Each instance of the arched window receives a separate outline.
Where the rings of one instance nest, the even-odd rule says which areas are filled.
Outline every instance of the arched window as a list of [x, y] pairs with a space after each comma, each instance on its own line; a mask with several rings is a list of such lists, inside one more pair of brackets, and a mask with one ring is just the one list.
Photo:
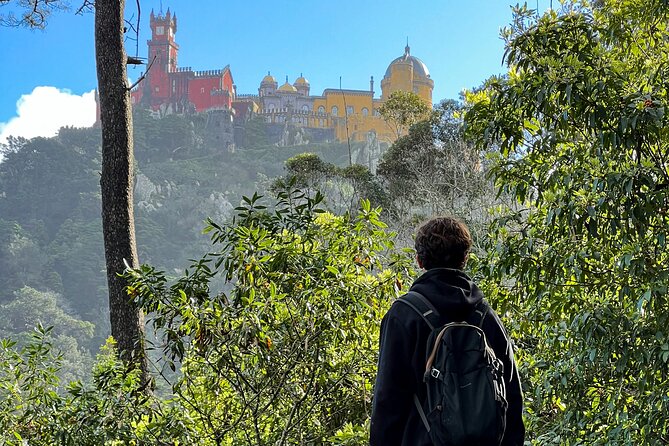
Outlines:
[[347, 106], [346, 109], [346, 115], [348, 116], [353, 114], [354, 112], [354, 107], [352, 106]]
[[273, 110], [275, 107], [274, 103], [268, 103], [268, 110], [273, 111]]
[[301, 109], [303, 110], [301, 111], [308, 112], [309, 110], [309, 109], [308, 105], [304, 104], [306, 105], [303, 105]]
[[319, 106], [318, 109], [318, 113], [324, 114], [325, 113], [325, 109], [324, 106]]
[[364, 116], [368, 116], [369, 112], [369, 110], [365, 107], [363, 107], [361, 111], [362, 115]]
[[331, 112], [332, 116], [338, 116], [338, 108], [337, 106], [333, 106], [331, 109]]

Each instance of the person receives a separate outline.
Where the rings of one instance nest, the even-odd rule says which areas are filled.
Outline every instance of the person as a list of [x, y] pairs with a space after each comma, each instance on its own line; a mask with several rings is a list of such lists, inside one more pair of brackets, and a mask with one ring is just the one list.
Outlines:
[[[381, 323], [378, 369], [373, 397], [370, 436], [370, 446], [431, 446], [432, 442], [414, 401], [415, 394], [420, 402], [426, 400], [426, 387], [423, 381], [425, 367], [427, 343], [431, 330], [422, 318], [408, 306], [396, 300], [384, 317]], [[471, 236], [467, 227], [456, 219], [448, 217], [437, 217], [426, 222], [418, 229], [415, 239], [416, 256], [419, 267], [426, 270], [412, 285], [411, 290], [424, 295], [438, 311], [442, 324], [464, 320], [483, 299], [483, 294], [474, 282], [463, 272], [472, 243]], [[508, 446], [523, 445], [525, 432], [522, 416], [522, 394], [520, 380], [514, 359], [512, 345], [498, 316], [491, 308], [483, 321], [482, 328], [498, 359], [503, 362], [508, 406], [505, 432], [501, 445]]]

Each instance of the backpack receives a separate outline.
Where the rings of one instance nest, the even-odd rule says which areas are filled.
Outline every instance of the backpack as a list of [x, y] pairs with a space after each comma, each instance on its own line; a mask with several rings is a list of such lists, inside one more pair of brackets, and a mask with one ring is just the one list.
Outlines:
[[414, 393], [414, 403], [434, 445], [439, 446], [479, 446], [500, 445], [505, 432], [507, 403], [502, 363], [488, 344], [482, 326], [489, 309], [485, 302], [480, 302], [465, 320], [441, 325], [439, 313], [429, 300], [417, 292], [411, 291], [404, 297], [398, 300], [413, 309], [430, 327], [431, 333], [428, 339], [424, 379], [428, 396], [423, 404]]

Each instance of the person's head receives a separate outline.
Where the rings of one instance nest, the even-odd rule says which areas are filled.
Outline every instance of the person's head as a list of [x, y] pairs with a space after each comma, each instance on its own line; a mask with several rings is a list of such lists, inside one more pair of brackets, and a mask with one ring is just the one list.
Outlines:
[[467, 259], [472, 243], [471, 235], [466, 225], [455, 218], [447, 217], [436, 217], [422, 224], [418, 229], [415, 239], [415, 249], [419, 266], [427, 270], [440, 267], [461, 269], [465, 267]]

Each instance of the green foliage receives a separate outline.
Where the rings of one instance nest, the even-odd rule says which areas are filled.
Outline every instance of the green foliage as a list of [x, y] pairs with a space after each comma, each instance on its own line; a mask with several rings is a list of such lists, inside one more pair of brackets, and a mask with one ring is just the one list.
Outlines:
[[0, 214], [4, 219], [16, 221], [20, 223], [27, 220], [42, 220], [48, 236], [52, 237], [58, 230], [60, 226], [77, 208], [82, 197], [79, 193], [83, 190], [97, 190], [99, 164], [91, 153], [75, 145], [65, 144], [60, 137], [47, 139], [43, 138], [35, 138], [24, 144], [20, 150], [8, 152], [0, 166]]
[[509, 76], [489, 80], [482, 91], [470, 94], [466, 120], [469, 132], [481, 146], [500, 149], [492, 170], [498, 187], [516, 197], [518, 206], [501, 211], [491, 230], [490, 255], [478, 265], [490, 296], [511, 315], [513, 334], [519, 341], [523, 376], [529, 379], [526, 395], [529, 430], [533, 444], [599, 444], [652, 445], [669, 443], [667, 412], [669, 408], [669, 328], [667, 251], [669, 186], [667, 155], [668, 134], [666, 80], [669, 68], [667, 39], [669, 10], [665, 1], [609, 0], [591, 7], [581, 2], [567, 2], [562, 13], [552, 11], [537, 19], [527, 8], [517, 8], [515, 23], [506, 32]]
[[62, 297], [52, 292], [40, 292], [31, 288], [25, 287], [13, 293], [15, 298], [10, 302], [0, 306], [0, 337], [10, 337], [19, 341], [20, 346], [24, 344], [32, 337], [31, 329], [39, 325], [55, 327], [51, 330], [54, 345], [63, 355], [58, 375], [65, 381], [84, 378], [92, 363], [87, 342], [93, 337], [94, 327], [92, 323], [81, 320], [65, 311]]
[[330, 438], [328, 444], [342, 446], [365, 446], [369, 444], [369, 427], [368, 423], [364, 425], [354, 425], [350, 423], [346, 423], [341, 429], [336, 432], [334, 436]]
[[118, 361], [112, 340], [103, 348], [93, 369], [91, 384], [85, 385], [76, 380], [63, 388], [58, 377], [62, 356], [54, 351], [50, 339], [53, 327], [45, 328], [39, 325], [29, 342], [19, 349], [15, 342], [8, 339], [0, 340], [0, 444], [11, 446], [36, 445], [91, 446], [104, 445], [164, 444], [157, 439], [162, 438], [174, 439], [172, 444], [194, 444], [193, 439], [183, 434], [177, 418], [172, 415], [172, 410], [145, 393], [140, 387], [139, 372]]
[[377, 178], [371, 173], [367, 167], [357, 164], [344, 167], [339, 167], [334, 164], [323, 161], [320, 156], [313, 153], [302, 153], [286, 160], [286, 175], [275, 180], [272, 186], [273, 190], [279, 190], [286, 187], [296, 186], [309, 193], [322, 192], [327, 208], [334, 213], [354, 212], [360, 200], [369, 200], [376, 206], [385, 204], [387, 200], [386, 194]]
[[261, 116], [255, 114], [243, 125], [243, 139], [242, 146], [246, 148], [255, 148], [266, 147], [270, 145], [269, 139], [267, 135], [266, 122]]
[[327, 178], [333, 175], [336, 169], [334, 165], [330, 163], [323, 162], [318, 155], [311, 153], [303, 153], [286, 160], [285, 165], [286, 169], [290, 175], [295, 176], [299, 186], [306, 187], [312, 187], [318, 184], [319, 180], [323, 178]]
[[398, 138], [407, 131], [411, 126], [420, 121], [429, 117], [430, 114], [431, 104], [427, 103], [416, 94], [412, 92], [399, 90], [390, 94], [379, 109], [379, 111], [384, 120], [395, 130]]
[[[88, 320], [92, 320], [100, 308], [106, 307], [107, 299], [104, 257], [103, 242], [101, 222], [98, 213], [94, 219], [74, 218], [66, 220], [48, 247], [49, 258], [53, 263], [52, 269], [63, 279], [63, 295], [68, 296], [69, 305]], [[91, 350], [95, 352], [107, 336], [103, 335]], [[37, 262], [39, 258], [33, 258], [32, 262]]]
[[0, 272], [0, 303], [10, 301], [13, 297], [13, 292], [25, 286], [40, 288], [60, 289], [62, 285], [59, 277], [51, 275], [52, 268], [43, 250], [38, 242], [34, 240], [35, 236], [31, 238], [31, 234], [16, 223], [0, 219]]
[[[188, 413], [193, 428], [204, 444], [249, 445], [328, 444], [333, 436], [341, 444], [354, 444], [352, 438], [360, 438], [360, 430], [350, 424], [362, 425], [369, 416], [372, 386], [375, 374], [378, 331], [382, 315], [409, 275], [409, 257], [391, 253], [394, 247], [377, 210], [364, 200], [358, 215], [335, 216], [320, 209], [322, 196], [309, 197], [299, 190], [290, 189], [279, 192], [276, 203], [269, 209], [257, 195], [244, 199], [231, 225], [222, 226], [211, 221], [207, 229], [217, 250], [196, 263], [171, 286], [163, 273], [147, 266], [129, 273], [133, 281], [129, 292], [153, 319], [152, 323], [162, 335], [161, 346], [167, 366], [173, 369], [182, 363], [183, 377], [173, 384], [175, 399]], [[212, 290], [211, 283], [217, 275], [226, 279], [228, 292]]]
[[[0, 149], [4, 159], [0, 166], [0, 303], [12, 301], [15, 292], [25, 286], [61, 294], [68, 307], [83, 318], [96, 324], [96, 336], [87, 343], [93, 353], [108, 335], [107, 298], [100, 214], [100, 129], [62, 128], [56, 137], [31, 139], [11, 138]], [[157, 119], [139, 108], [135, 112], [135, 152], [137, 160], [137, 183], [135, 189], [135, 215], [140, 259], [171, 271], [182, 267], [183, 258], [195, 258], [208, 247], [207, 239], [200, 233], [207, 216], [222, 221], [229, 217], [240, 196], [269, 185], [268, 179], [283, 174], [283, 161], [304, 150], [304, 146], [239, 150], [235, 153], [222, 152], [207, 142], [206, 119], [201, 115], [173, 116]], [[309, 147], [328, 162], [339, 163], [348, 158], [344, 144], [314, 144]]]
[[488, 218], [488, 210], [495, 200], [492, 184], [486, 177], [487, 169], [482, 154], [470, 143], [463, 138], [462, 105], [454, 101], [443, 101], [427, 118], [411, 126], [408, 133], [396, 140], [382, 158], [378, 167], [378, 174], [391, 200], [388, 210], [393, 220], [405, 223], [410, 222], [417, 216], [444, 214], [454, 214], [467, 221], [475, 232], [480, 232]]
[[377, 178], [371, 173], [367, 167], [357, 164], [341, 167], [324, 161], [317, 155], [313, 153], [303, 153], [288, 159], [285, 163], [287, 174], [275, 180], [272, 187], [275, 191], [287, 187], [296, 186], [309, 193], [322, 192], [327, 208], [337, 214], [354, 211], [360, 201], [366, 199], [371, 201], [375, 206], [384, 205], [387, 199], [386, 194]]
[[205, 149], [201, 142], [205, 136], [204, 123], [200, 122], [198, 117], [171, 114], [161, 118], [154, 117], [149, 110], [138, 108], [133, 110], [133, 133], [135, 156], [140, 165], [157, 162], [161, 162], [173, 159], [191, 158], [197, 155], [201, 156]]

